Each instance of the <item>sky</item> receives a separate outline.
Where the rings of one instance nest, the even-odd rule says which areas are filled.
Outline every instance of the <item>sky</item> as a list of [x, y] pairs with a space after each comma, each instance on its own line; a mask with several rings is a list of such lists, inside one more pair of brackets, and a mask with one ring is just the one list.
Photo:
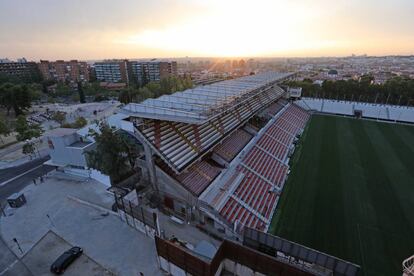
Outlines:
[[353, 54], [384, 55], [403, 55], [414, 54], [414, 0], [227, 0], [0, 0], [0, 57], [13, 59], [24, 57], [31, 60], [48, 59], [80, 59], [87, 60], [111, 58], [220, 57], [288, 57], [345, 56]]

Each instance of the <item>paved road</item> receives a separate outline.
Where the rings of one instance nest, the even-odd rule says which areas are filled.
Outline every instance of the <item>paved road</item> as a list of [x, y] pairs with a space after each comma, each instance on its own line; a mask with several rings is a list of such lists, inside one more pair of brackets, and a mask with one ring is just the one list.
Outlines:
[[2, 183], [7, 180], [11, 178], [21, 174], [29, 170], [42, 164], [50, 158], [51, 157], [47, 156], [42, 158], [31, 161], [18, 166], [4, 169], [0, 169], [0, 183]]
[[[54, 166], [42, 165], [49, 157], [46, 157], [41, 159], [29, 163], [31, 164], [24, 164], [20, 166], [8, 169], [0, 170], [0, 203], [1, 202], [8, 198], [11, 194], [18, 192], [24, 188], [28, 185], [31, 184], [33, 179], [41, 176], [49, 172], [54, 169]], [[22, 174], [23, 175], [5, 184], [2, 185], [2, 183]], [[31, 171], [25, 174], [23, 174], [28, 171]]]

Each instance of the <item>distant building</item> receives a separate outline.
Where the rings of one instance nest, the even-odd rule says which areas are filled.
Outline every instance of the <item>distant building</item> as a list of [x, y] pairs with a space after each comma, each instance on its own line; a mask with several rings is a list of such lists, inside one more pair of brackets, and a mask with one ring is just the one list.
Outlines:
[[302, 88], [300, 87], [289, 87], [288, 90], [289, 96], [292, 98], [300, 98], [302, 94]]
[[141, 84], [145, 84], [149, 82], [158, 82], [162, 79], [171, 76], [177, 76], [177, 62], [175, 61], [168, 62], [164, 61], [151, 60], [151, 61], [142, 62], [140, 61], [133, 61], [129, 62], [130, 78], [133, 82]]
[[35, 62], [28, 62], [26, 59], [22, 58], [15, 61], [11, 61], [7, 59], [0, 59], [0, 75], [5, 75], [9, 77], [15, 78], [21, 81], [26, 82], [31, 82], [40, 81], [41, 79], [40, 73], [37, 66]]
[[106, 60], [104, 61], [95, 63], [94, 68], [95, 74], [98, 81], [114, 83], [118, 83], [122, 82], [125, 83], [129, 83], [128, 68], [128, 60]]
[[332, 69], [328, 71], [327, 76], [330, 78], [337, 78], [338, 76], [338, 71], [333, 69]]
[[67, 61], [59, 60], [52, 62], [44, 60], [41, 60], [38, 66], [40, 71], [42, 75], [44, 80], [51, 80], [59, 82], [69, 82], [73, 83], [81, 81], [89, 81], [89, 74], [88, 67], [87, 63], [75, 60]]

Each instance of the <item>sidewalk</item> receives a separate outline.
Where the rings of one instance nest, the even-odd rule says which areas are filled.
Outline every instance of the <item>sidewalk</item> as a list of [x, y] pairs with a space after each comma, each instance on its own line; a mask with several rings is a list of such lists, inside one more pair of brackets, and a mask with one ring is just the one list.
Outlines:
[[29, 156], [25, 155], [20, 156], [20, 158], [17, 158], [13, 160], [8, 159], [3, 159], [3, 157], [0, 157], [0, 170], [2, 169], [6, 169], [14, 167], [19, 166], [26, 163], [40, 158], [45, 157], [49, 154], [49, 150], [48, 149], [44, 149], [39, 151], [40, 155], [40, 157], [36, 153], [36, 157], [31, 159]]

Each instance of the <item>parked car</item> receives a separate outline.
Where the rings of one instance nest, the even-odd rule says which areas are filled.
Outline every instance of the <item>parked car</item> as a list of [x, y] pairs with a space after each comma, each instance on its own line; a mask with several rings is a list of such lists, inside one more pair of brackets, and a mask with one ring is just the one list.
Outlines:
[[50, 269], [51, 272], [57, 274], [63, 274], [65, 270], [69, 267], [70, 264], [74, 261], [83, 253], [83, 249], [79, 247], [72, 247], [72, 248], [65, 252], [55, 260]]

